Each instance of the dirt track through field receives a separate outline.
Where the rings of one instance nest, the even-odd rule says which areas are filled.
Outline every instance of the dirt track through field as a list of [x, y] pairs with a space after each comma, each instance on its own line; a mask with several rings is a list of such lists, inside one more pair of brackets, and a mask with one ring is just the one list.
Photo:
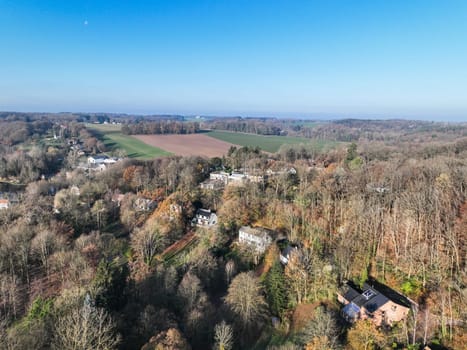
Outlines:
[[149, 145], [154, 146], [175, 154], [183, 156], [188, 156], [193, 155], [211, 157], [221, 156], [227, 153], [227, 152], [231, 146], [239, 146], [210, 137], [203, 134], [189, 134], [187, 135], [134, 135], [134, 137]]

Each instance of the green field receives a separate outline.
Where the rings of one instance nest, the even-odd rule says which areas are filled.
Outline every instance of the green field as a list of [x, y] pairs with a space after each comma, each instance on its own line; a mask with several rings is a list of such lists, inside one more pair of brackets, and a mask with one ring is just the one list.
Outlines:
[[145, 143], [136, 139], [129, 135], [124, 135], [121, 133], [119, 125], [103, 124], [86, 124], [86, 127], [97, 132], [98, 136], [101, 140], [108, 148], [113, 150], [117, 149], [121, 149], [125, 151], [128, 157], [140, 159], [151, 159], [163, 156], [171, 155], [171, 153], [161, 149], [148, 145]]
[[312, 141], [309, 139], [301, 137], [277, 136], [265, 136], [253, 134], [229, 132], [223, 131], [210, 131], [205, 134], [214, 138], [241, 146], [260, 147], [262, 150], [273, 153], [278, 151], [281, 146], [285, 144], [314, 144], [319, 150], [326, 146], [334, 146], [327, 142], [322, 142]]

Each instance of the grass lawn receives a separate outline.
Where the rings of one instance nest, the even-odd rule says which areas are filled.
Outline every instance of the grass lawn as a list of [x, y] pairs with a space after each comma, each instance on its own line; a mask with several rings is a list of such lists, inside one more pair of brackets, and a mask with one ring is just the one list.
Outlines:
[[225, 131], [209, 131], [205, 135], [224, 141], [242, 146], [260, 147], [262, 150], [273, 153], [278, 151], [283, 144], [313, 144], [317, 149], [321, 149], [326, 146], [335, 146], [337, 143], [332, 144], [328, 141], [320, 142], [301, 137], [277, 136], [265, 136], [253, 134], [229, 132]]
[[122, 128], [118, 125], [106, 124], [86, 124], [87, 128], [97, 131], [99, 137], [107, 147], [113, 150], [116, 149], [122, 149], [126, 152], [128, 157], [142, 159], [151, 159], [163, 156], [172, 155], [169, 152], [149, 145], [132, 137], [131, 135], [123, 135], [120, 130]]

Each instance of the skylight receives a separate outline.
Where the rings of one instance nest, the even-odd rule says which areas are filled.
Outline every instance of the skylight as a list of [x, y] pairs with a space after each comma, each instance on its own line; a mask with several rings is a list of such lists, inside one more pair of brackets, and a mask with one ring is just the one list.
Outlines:
[[376, 295], [376, 292], [371, 289], [369, 289], [365, 291], [361, 294], [368, 300], [372, 297]]

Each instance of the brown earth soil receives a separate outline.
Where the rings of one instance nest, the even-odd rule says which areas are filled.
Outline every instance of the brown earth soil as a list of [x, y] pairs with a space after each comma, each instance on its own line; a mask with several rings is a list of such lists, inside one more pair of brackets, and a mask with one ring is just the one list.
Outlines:
[[195, 239], [196, 239], [196, 236], [194, 232], [189, 232], [178, 241], [173, 244], [164, 250], [161, 256], [165, 258], [176, 254], [182, 250], [191, 242]]
[[311, 304], [299, 304], [294, 311], [292, 319], [292, 325], [291, 330], [294, 332], [300, 331], [314, 316], [314, 310], [321, 304], [318, 302]]
[[186, 156], [194, 155], [197, 156], [213, 157], [225, 155], [230, 147], [235, 145], [201, 134], [190, 134], [186, 135], [134, 135], [132, 136], [149, 145], [157, 147], [177, 155]]

